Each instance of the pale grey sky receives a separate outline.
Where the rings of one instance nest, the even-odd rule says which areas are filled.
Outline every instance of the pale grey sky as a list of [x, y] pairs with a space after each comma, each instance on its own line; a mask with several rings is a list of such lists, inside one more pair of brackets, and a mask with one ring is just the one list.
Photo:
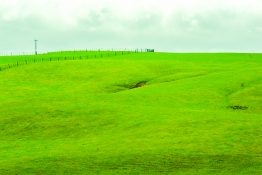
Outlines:
[[0, 52], [28, 52], [33, 51], [33, 39], [39, 39], [39, 50], [43, 51], [94, 48], [154, 48], [159, 51], [200, 52], [217, 52], [221, 51], [232, 52], [262, 52], [262, 0], [91, 0], [76, 0], [72, 1], [60, 0], [0, 0]]

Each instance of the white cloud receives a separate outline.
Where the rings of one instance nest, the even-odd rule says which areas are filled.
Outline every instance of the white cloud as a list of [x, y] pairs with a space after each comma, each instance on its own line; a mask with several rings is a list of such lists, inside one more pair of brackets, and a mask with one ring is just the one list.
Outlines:
[[[254, 48], [259, 49], [261, 44], [262, 2], [261, 0], [161, 0], [95, 0], [76, 0], [72, 1], [58, 0], [0, 0], [0, 36], [2, 39], [0, 42], [0, 50], [12, 50], [14, 45], [13, 42], [17, 43], [17, 50], [26, 48], [21, 46], [30, 38], [36, 37], [45, 41], [53, 43], [41, 47], [44, 49], [67, 49], [71, 47], [91, 47], [95, 44], [98, 44], [94, 47], [103, 47], [107, 45], [110, 47], [154, 47], [165, 50], [176, 50], [177, 47], [183, 50], [199, 50], [203, 51], [208, 50], [236, 50], [236, 47], [231, 47], [232, 43], [236, 45], [243, 40], [249, 40], [250, 45], [240, 45], [239, 50]], [[181, 41], [186, 46], [178, 45], [175, 41]], [[209, 44], [204, 44], [208, 41]], [[64, 44], [69, 41], [72, 42]]]

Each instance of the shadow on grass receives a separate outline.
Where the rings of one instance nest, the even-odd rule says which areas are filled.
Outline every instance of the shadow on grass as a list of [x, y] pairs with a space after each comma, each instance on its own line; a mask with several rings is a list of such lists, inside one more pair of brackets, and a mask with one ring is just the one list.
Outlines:
[[93, 157], [89, 156], [72, 158], [68, 157], [55, 157], [21, 160], [16, 162], [12, 162], [9, 166], [2, 166], [0, 170], [1, 174], [54, 174], [103, 174], [107, 173], [128, 174], [132, 173], [143, 174], [168, 174], [172, 173], [191, 174], [244, 174], [261, 174], [262, 170], [262, 157], [260, 156], [240, 155], [242, 154], [234, 155], [208, 155], [204, 154], [191, 156], [192, 155], [162, 154], [143, 154], [141, 155], [125, 155], [117, 157]]

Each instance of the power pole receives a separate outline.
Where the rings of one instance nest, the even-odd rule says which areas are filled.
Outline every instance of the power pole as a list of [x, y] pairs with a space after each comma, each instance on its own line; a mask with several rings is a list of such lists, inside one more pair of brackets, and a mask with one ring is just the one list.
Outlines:
[[38, 40], [34, 40], [35, 42], [35, 55], [39, 54], [37, 52], [37, 44]]

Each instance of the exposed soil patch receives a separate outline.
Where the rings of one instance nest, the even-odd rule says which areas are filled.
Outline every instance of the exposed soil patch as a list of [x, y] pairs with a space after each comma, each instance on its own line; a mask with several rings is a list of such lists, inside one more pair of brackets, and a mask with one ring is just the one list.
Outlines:
[[232, 106], [227, 106], [230, 108], [234, 110], [246, 110], [249, 108], [246, 106], [234, 105]]
[[117, 92], [125, 90], [129, 90], [137, 88], [140, 88], [146, 85], [148, 81], [138, 81], [140, 82], [129, 84], [121, 84], [116, 86], [120, 87], [119, 91], [118, 89]]
[[131, 87], [130, 88], [130, 89], [143, 87], [144, 86], [146, 85], [147, 81], [141, 81], [137, 83], [133, 86]]

